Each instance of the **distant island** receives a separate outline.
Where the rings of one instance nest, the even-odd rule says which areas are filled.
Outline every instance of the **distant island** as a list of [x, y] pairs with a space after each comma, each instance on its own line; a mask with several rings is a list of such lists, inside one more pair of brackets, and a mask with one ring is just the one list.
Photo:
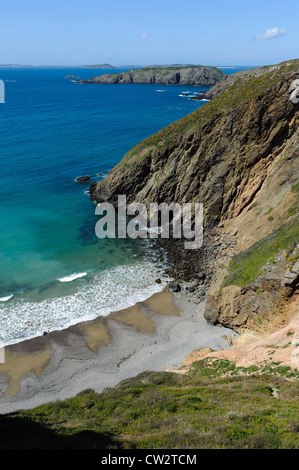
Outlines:
[[14, 68], [19, 67], [17, 68], [21, 67], [25, 67], [24, 66], [17, 64], [0, 64], [0, 68], [6, 68], [10, 67]]
[[218, 82], [224, 77], [224, 73], [219, 69], [215, 67], [201, 66], [175, 66], [163, 66], [147, 67], [139, 69], [134, 69], [118, 73], [111, 73], [102, 75], [88, 79], [82, 80], [81, 83], [124, 84], [137, 83], [156, 84], [179, 85], [186, 85], [209, 86], [215, 85]]
[[99, 64], [91, 65], [86, 66], [86, 68], [99, 69], [114, 69], [115, 67], [109, 64], [105, 64], [107, 63], [103, 64]]

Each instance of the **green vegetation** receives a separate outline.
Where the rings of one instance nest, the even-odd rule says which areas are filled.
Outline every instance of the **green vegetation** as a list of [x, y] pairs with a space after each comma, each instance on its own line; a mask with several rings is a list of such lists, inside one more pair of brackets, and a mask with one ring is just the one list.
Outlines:
[[223, 282], [222, 287], [230, 285], [236, 285], [243, 287], [248, 283], [254, 281], [262, 272], [262, 268], [282, 250], [286, 250], [286, 255], [294, 250], [299, 239], [299, 217], [298, 215], [294, 218], [289, 220], [268, 236], [255, 243], [246, 250], [233, 257], [229, 265], [229, 272]]
[[[299, 370], [293, 370], [287, 366], [281, 366], [279, 362], [266, 362], [266, 361], [247, 367], [237, 367], [234, 362], [225, 359], [217, 360], [211, 358], [207, 358], [203, 360], [193, 363], [190, 370], [190, 376], [203, 376], [213, 378], [213, 379], [228, 376], [232, 377], [241, 376], [259, 375], [260, 377], [264, 375], [270, 375], [284, 377], [294, 381], [299, 379]], [[266, 345], [267, 348], [279, 349], [281, 347], [274, 345]], [[285, 347], [289, 347], [291, 343], [288, 343]]]
[[134, 69], [123, 73], [123, 75], [127, 74], [132, 72], [139, 75], [146, 75], [150, 72], [161, 75], [166, 75], [172, 72], [178, 72], [184, 70], [192, 69], [195, 70], [206, 69], [214, 73], [216, 77], [223, 76], [224, 78], [225, 74], [221, 70], [215, 67], [206, 66], [200, 65], [181, 65], [173, 66], [159, 66], [158, 67], [152, 66], [146, 67], [139, 69]]
[[273, 208], [271, 208], [264, 214], [266, 215], [270, 214], [273, 210]]
[[261, 68], [263, 73], [258, 73], [247, 78], [240, 78], [234, 83], [206, 104], [182, 119], [174, 122], [157, 133], [151, 136], [138, 144], [126, 154], [126, 159], [139, 159], [140, 154], [147, 148], [151, 149], [158, 148], [163, 148], [166, 146], [165, 142], [168, 141], [167, 146], [170, 141], [182, 136], [186, 132], [203, 126], [216, 116], [223, 111], [231, 111], [240, 106], [244, 105], [250, 101], [257, 98], [270, 89], [276, 86], [286, 78], [299, 69], [299, 60], [293, 60], [288, 66], [285, 62], [274, 69], [265, 67]]
[[187, 376], [170, 373], [145, 372], [135, 378], [126, 380], [114, 389], [108, 389], [99, 395], [89, 390], [74, 398], [41, 406], [35, 409], [0, 417], [2, 448], [17, 447], [60, 447], [172, 449], [195, 448], [299, 448], [299, 426], [298, 381], [292, 380], [299, 375], [287, 367], [281, 367], [278, 363], [239, 368], [229, 361], [208, 359], [194, 363]]
[[295, 192], [299, 192], [299, 182], [296, 183], [296, 184], [291, 187], [291, 191], [297, 193]]

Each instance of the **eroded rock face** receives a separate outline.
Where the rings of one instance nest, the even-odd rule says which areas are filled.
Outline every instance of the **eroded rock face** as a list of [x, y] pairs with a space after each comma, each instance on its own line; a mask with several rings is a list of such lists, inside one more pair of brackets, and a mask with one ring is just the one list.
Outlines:
[[293, 287], [299, 283], [299, 261], [297, 261], [291, 268], [291, 270], [289, 266], [286, 270], [284, 274], [283, 280], [285, 285], [288, 286], [293, 286]]
[[[222, 282], [227, 272], [229, 262], [234, 256], [275, 231], [288, 219], [288, 210], [292, 214], [298, 210], [297, 203], [291, 189], [299, 180], [299, 106], [290, 100], [290, 85], [299, 72], [299, 61], [298, 69], [266, 89], [254, 98], [233, 107], [227, 106], [227, 99], [235, 100], [235, 89], [231, 88], [231, 94], [221, 101], [221, 90], [227, 90], [229, 78], [212, 89], [222, 107], [213, 108], [213, 100], [185, 119], [172, 124], [159, 133], [136, 146], [101, 182], [93, 184], [90, 188], [91, 197], [98, 202], [109, 201], [116, 205], [118, 194], [126, 194], [128, 203], [141, 202], [148, 205], [153, 202], [202, 202], [204, 206], [204, 244], [202, 249], [187, 254], [178, 244], [170, 249], [176, 278], [191, 281], [199, 271], [204, 273], [204, 289], [210, 288], [207, 296], [205, 316], [208, 321], [233, 328], [237, 331], [252, 330], [260, 333], [272, 330], [282, 321], [282, 311], [285, 304], [295, 293], [298, 288], [298, 263], [292, 263], [291, 269], [287, 264], [286, 253], [281, 253], [273, 265], [264, 267], [256, 279], [242, 287], [232, 284], [222, 288]], [[248, 74], [253, 77], [262, 75], [264, 70]], [[271, 74], [267, 68], [266, 83], [271, 82]]]
[[289, 81], [272, 89], [259, 98], [230, 112], [221, 111], [205, 125], [173, 138], [165, 148], [153, 147], [146, 147], [131, 160], [126, 158], [110, 172], [106, 178], [91, 188], [91, 197], [98, 202], [108, 201], [116, 204], [118, 194], [126, 194], [128, 203], [141, 202], [148, 205], [152, 202], [200, 202], [204, 203], [205, 225], [215, 225], [225, 219], [236, 216], [246, 209], [261, 189], [267, 174], [267, 168], [277, 156], [277, 152], [297, 129], [299, 121], [299, 111], [288, 98]]
[[[224, 287], [219, 283], [215, 283], [214, 287], [209, 290], [207, 297], [205, 315], [206, 319], [213, 324], [229, 325], [240, 333], [247, 331], [253, 331], [257, 333], [271, 333], [280, 326], [284, 319], [283, 311], [291, 298], [295, 298], [299, 287], [299, 262], [293, 260], [299, 255], [299, 246], [298, 244], [290, 255], [281, 251], [258, 271], [260, 273], [255, 281], [249, 282], [242, 287], [232, 284]], [[265, 239], [271, 241], [271, 234]], [[293, 221], [292, 227], [294, 228], [294, 219], [290, 219]]]
[[270, 281], [262, 279], [252, 284], [249, 284], [244, 288], [232, 285], [220, 289], [210, 290], [207, 297], [205, 313], [205, 318], [213, 324], [220, 324], [224, 326], [229, 326], [240, 333], [248, 330], [260, 333], [268, 333], [270, 329], [274, 329], [278, 327], [283, 319], [282, 310], [283, 305], [287, 298], [289, 293], [282, 285], [280, 281], [274, 280]]

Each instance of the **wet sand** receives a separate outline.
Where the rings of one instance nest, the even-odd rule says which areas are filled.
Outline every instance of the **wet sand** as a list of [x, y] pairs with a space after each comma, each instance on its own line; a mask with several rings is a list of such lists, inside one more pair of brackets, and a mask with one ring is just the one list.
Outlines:
[[28, 340], [5, 348], [5, 363], [0, 365], [0, 414], [31, 408], [47, 402], [69, 398], [86, 389], [92, 389], [99, 393], [106, 387], [113, 387], [123, 380], [146, 370], [162, 371], [181, 366], [186, 355], [196, 348], [209, 347], [215, 350], [228, 349], [227, 334], [234, 338], [238, 336], [230, 329], [212, 326], [203, 318], [204, 303], [197, 304], [184, 293], [172, 294], [165, 289], [150, 298], [131, 307], [91, 321], [81, 323], [66, 329], [50, 333], [45, 336]]

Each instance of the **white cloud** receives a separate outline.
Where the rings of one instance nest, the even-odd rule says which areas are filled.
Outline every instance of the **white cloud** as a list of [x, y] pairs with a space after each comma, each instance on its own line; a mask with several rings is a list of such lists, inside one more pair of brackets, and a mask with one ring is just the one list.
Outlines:
[[145, 33], [141, 35], [139, 39], [139, 42], [142, 42], [146, 40], [149, 36], [147, 33]]
[[278, 37], [283, 36], [285, 35], [285, 31], [284, 29], [280, 29], [276, 27], [277, 28], [268, 29], [266, 32], [262, 33], [255, 37], [255, 40], [266, 40]]

